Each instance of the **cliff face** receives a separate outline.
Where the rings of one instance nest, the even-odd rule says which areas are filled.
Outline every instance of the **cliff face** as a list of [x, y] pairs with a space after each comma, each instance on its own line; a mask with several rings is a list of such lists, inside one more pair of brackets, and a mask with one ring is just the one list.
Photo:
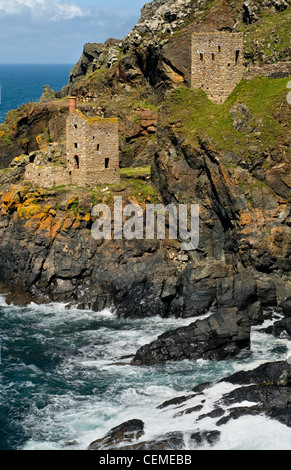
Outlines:
[[[65, 193], [61, 190], [44, 191], [17, 186], [2, 196], [0, 235], [0, 246], [1, 262], [0, 281], [16, 293], [27, 292], [34, 301], [63, 301], [76, 303], [81, 307], [89, 307], [97, 310], [115, 305], [120, 316], [140, 317], [158, 314], [162, 316], [174, 315], [187, 317], [205, 313], [211, 306], [230, 307], [235, 306], [253, 308], [255, 316], [260, 314], [260, 305], [275, 305], [277, 300], [274, 278], [256, 271], [249, 265], [248, 269], [240, 269], [234, 254], [230, 263], [231, 253], [225, 253], [204, 258], [203, 250], [187, 254], [179, 252], [179, 245], [173, 243], [141, 240], [100, 242], [93, 239], [91, 234], [92, 220], [90, 216], [93, 195], [82, 191]], [[219, 232], [219, 222], [212, 233], [203, 229], [203, 245], [214, 247], [220, 240], [212, 236]]]
[[[192, 32], [213, 31], [245, 32], [245, 65], [272, 63], [280, 61], [291, 61], [288, 27], [290, 20], [290, 2], [283, 0], [245, 1], [241, 0], [236, 2], [226, 0], [222, 1], [196, 0], [179, 1], [175, 0], [156, 0], [147, 4], [142, 8], [140, 20], [124, 39], [115, 43], [106, 42], [103, 46], [99, 45], [94, 55], [94, 59], [88, 63], [88, 48], [94, 49], [94, 45], [86, 45], [82, 56], [77, 65], [78, 73], [74, 67], [71, 74], [69, 85], [70, 91], [82, 96], [82, 83], [81, 76], [86, 77], [94, 70], [102, 72], [109, 78], [109, 82], [113, 87], [113, 93], [117, 86], [119, 93], [124, 88], [150, 85], [150, 93], [154, 94], [154, 98], [158, 103], [163, 99], [167, 90], [183, 85], [190, 86], [191, 80], [189, 63], [191, 59], [191, 36]], [[93, 96], [98, 93], [98, 87], [92, 87]]]
[[[3, 183], [0, 236], [1, 282], [11, 286], [16, 291], [26, 291], [38, 301], [51, 300], [69, 301], [96, 309], [114, 305], [120, 316], [174, 315], [187, 317], [205, 313], [210, 307], [231, 308], [249, 308], [257, 319], [262, 306], [274, 305], [288, 295], [290, 262], [290, 162], [288, 145], [289, 137], [287, 123], [290, 110], [286, 98], [287, 79], [257, 78], [251, 81], [244, 81], [225, 105], [216, 105], [208, 101], [203, 92], [189, 89], [174, 90], [160, 108], [157, 135], [158, 142], [152, 166], [153, 187], [148, 176], [142, 179], [124, 176], [120, 185], [88, 189], [56, 188], [45, 192], [29, 186], [11, 188], [11, 182], [16, 180], [16, 172], [21, 183], [22, 162], [15, 163], [12, 169], [2, 175]], [[94, 220], [90, 214], [93, 204], [98, 201], [112, 204], [114, 196], [122, 196], [124, 201], [138, 201], [142, 206], [148, 202], [198, 203], [200, 207], [200, 241], [198, 251], [180, 252], [179, 243], [170, 240], [153, 242], [144, 240], [96, 242], [90, 232]], [[215, 117], [214, 122], [206, 126]]]

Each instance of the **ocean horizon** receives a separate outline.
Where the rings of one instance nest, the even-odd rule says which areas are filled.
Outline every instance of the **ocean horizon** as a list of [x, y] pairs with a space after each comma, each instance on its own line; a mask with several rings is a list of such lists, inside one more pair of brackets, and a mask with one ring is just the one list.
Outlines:
[[8, 112], [21, 106], [26, 103], [39, 101], [45, 85], [49, 85], [54, 90], [59, 91], [68, 83], [70, 71], [75, 64], [0, 64], [0, 123], [4, 122]]

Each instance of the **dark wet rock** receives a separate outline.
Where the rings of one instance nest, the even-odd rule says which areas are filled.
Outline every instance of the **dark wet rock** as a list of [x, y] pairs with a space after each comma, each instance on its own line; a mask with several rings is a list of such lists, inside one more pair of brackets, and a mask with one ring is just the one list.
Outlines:
[[266, 307], [276, 306], [277, 304], [277, 299], [276, 288], [274, 280], [268, 276], [265, 276], [261, 274], [261, 275], [257, 277], [256, 288], [257, 286], [257, 295], [263, 307], [268, 306]]
[[246, 313], [239, 312], [237, 308], [221, 309], [209, 317], [203, 320], [199, 320], [186, 327], [179, 328], [176, 330], [165, 333], [158, 337], [158, 339], [150, 344], [144, 346], [138, 350], [132, 362], [133, 365], [150, 365], [165, 362], [171, 360], [196, 359], [201, 358], [213, 360], [220, 360], [235, 356], [241, 349], [250, 347], [250, 320]]
[[[180, 450], [185, 448], [185, 437], [183, 432], [171, 432], [163, 435], [159, 436], [154, 439], [150, 441], [144, 441], [126, 445], [121, 445], [117, 447], [113, 446], [112, 449], [117, 449], [121, 451], [128, 450], [146, 450], [151, 451]], [[188, 438], [193, 446], [197, 445], [198, 446], [205, 444], [214, 445], [219, 439], [220, 435], [220, 431], [216, 430], [211, 431], [197, 431], [192, 433]], [[93, 450], [100, 450], [98, 449], [90, 449]]]
[[[237, 388], [224, 396], [220, 403], [228, 407], [246, 401], [256, 403], [255, 407], [251, 407], [248, 412], [248, 408], [245, 408], [241, 411], [245, 414], [256, 414], [261, 412], [291, 427], [291, 365], [287, 362], [281, 361], [276, 363], [266, 363], [251, 371], [242, 371], [232, 375], [224, 380], [235, 384], [244, 384], [245, 386]], [[239, 417], [239, 410], [234, 410], [232, 417]], [[222, 418], [221, 425], [225, 422], [225, 418]]]
[[265, 333], [272, 334], [277, 337], [281, 337], [281, 334], [286, 334], [291, 337], [291, 317], [287, 318], [274, 322], [274, 324], [263, 330]]
[[270, 413], [268, 413], [271, 418], [276, 419], [281, 422], [281, 423], [286, 425], [289, 427], [291, 427], [291, 411], [290, 404], [289, 402], [289, 406], [287, 409], [284, 407], [280, 409], [280, 408], [273, 409], [268, 412]]
[[286, 408], [290, 407], [291, 403], [291, 392], [290, 387], [284, 386], [274, 386], [276, 385], [269, 386], [267, 385], [259, 387], [255, 385], [251, 385], [247, 387], [242, 387], [234, 390], [225, 396], [222, 401], [225, 405], [229, 406], [246, 401], [258, 403], [262, 403], [264, 410], [269, 413], [272, 410]]
[[243, 407], [231, 408], [228, 414], [217, 421], [216, 425], [219, 426], [223, 425], [230, 421], [232, 419], [237, 419], [243, 416], [250, 415], [254, 416], [262, 413], [262, 407], [259, 405], [255, 405], [257, 406]]
[[190, 414], [201, 411], [203, 409], [203, 405], [196, 405], [196, 406], [188, 408], [175, 414], [174, 416], [176, 419], [176, 417]]
[[278, 386], [285, 385], [291, 385], [291, 366], [285, 361], [274, 362], [275, 363], [270, 362], [263, 364], [259, 366], [253, 370], [244, 371], [240, 371], [232, 375], [221, 380], [221, 382], [229, 382], [233, 384], [247, 385], [252, 383], [263, 386], [266, 385], [274, 385]]
[[93, 442], [89, 445], [88, 450], [97, 450], [114, 448], [115, 447], [122, 442], [130, 442], [139, 438], [144, 434], [144, 425], [143, 421], [137, 419], [133, 419], [113, 428], [107, 433], [105, 437], [97, 440]]
[[146, 441], [134, 444], [131, 446], [124, 446], [119, 448], [119, 450], [177, 450], [181, 450], [184, 446], [184, 436], [182, 432], [171, 432], [157, 438], [151, 441]]
[[224, 410], [221, 408], [217, 408], [208, 413], [203, 414], [199, 416], [198, 420], [201, 420], [208, 417], [213, 418], [217, 418], [223, 416], [225, 414], [225, 410]]
[[280, 307], [281, 307], [283, 312], [286, 316], [291, 317], [291, 297], [289, 297], [282, 302], [281, 301]]
[[192, 434], [191, 433], [190, 439], [193, 441], [198, 445], [202, 445], [207, 443], [211, 445], [213, 445], [217, 443], [220, 437], [221, 432], [216, 430], [214, 431], [206, 431], [196, 432]]
[[194, 396], [196, 395], [189, 395], [191, 396], [186, 396], [176, 397], [172, 399], [166, 401], [157, 407], [158, 409], [162, 409], [167, 407], [170, 406], [175, 405], [179, 405], [183, 403]]
[[206, 383], [199, 384], [192, 389], [192, 391], [198, 394], [202, 394], [203, 393], [205, 389], [209, 388], [211, 384], [209, 383], [211, 382], [204, 382]]

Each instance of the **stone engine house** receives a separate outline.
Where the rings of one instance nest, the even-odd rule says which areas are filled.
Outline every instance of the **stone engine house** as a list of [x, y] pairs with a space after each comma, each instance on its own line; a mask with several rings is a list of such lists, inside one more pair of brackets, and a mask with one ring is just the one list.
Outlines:
[[68, 169], [73, 183], [81, 186], [85, 184], [93, 185], [96, 184], [102, 184], [119, 183], [120, 179], [119, 160], [119, 148], [118, 119], [112, 118], [88, 117], [84, 116], [76, 107], [76, 102], [74, 98], [70, 98], [69, 113], [66, 123], [66, 138], [68, 165]]
[[118, 119], [114, 118], [88, 117], [84, 116], [76, 107], [76, 98], [73, 97], [69, 99], [69, 113], [66, 122], [66, 141], [67, 163], [65, 166], [56, 166], [49, 164], [39, 165], [33, 162], [29, 163], [26, 167], [25, 175], [25, 179], [46, 188], [61, 185], [75, 184], [79, 186], [92, 185], [114, 184], [120, 182], [119, 155], [119, 144]]
[[243, 33], [232, 33], [220, 32], [198, 33], [193, 33], [192, 38], [191, 84], [191, 87], [201, 89], [205, 91], [209, 99], [216, 103], [223, 103], [227, 98], [236, 86], [242, 79], [244, 75], [243, 56], [244, 38]]

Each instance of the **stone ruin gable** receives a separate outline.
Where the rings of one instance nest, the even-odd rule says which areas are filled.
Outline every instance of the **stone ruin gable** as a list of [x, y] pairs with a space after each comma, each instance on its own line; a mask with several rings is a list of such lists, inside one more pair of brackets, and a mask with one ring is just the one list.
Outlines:
[[245, 70], [243, 64], [243, 50], [244, 44], [243, 37], [243, 33], [231, 33], [230, 32], [209, 32], [193, 33], [192, 38], [192, 53], [191, 76], [191, 87], [201, 89], [205, 91], [209, 99], [216, 103], [223, 103], [243, 77]]
[[94, 117], [86, 117], [77, 109], [68, 116], [66, 127], [68, 168], [72, 179], [72, 183], [82, 186], [87, 184], [91, 185], [120, 183], [119, 154], [119, 146], [118, 119]]
[[30, 181], [35, 185], [45, 188], [50, 188], [56, 186], [67, 185], [71, 183], [71, 177], [68, 171], [65, 167], [49, 166], [39, 166], [33, 163], [31, 163], [26, 166], [25, 176], [24, 179]]

